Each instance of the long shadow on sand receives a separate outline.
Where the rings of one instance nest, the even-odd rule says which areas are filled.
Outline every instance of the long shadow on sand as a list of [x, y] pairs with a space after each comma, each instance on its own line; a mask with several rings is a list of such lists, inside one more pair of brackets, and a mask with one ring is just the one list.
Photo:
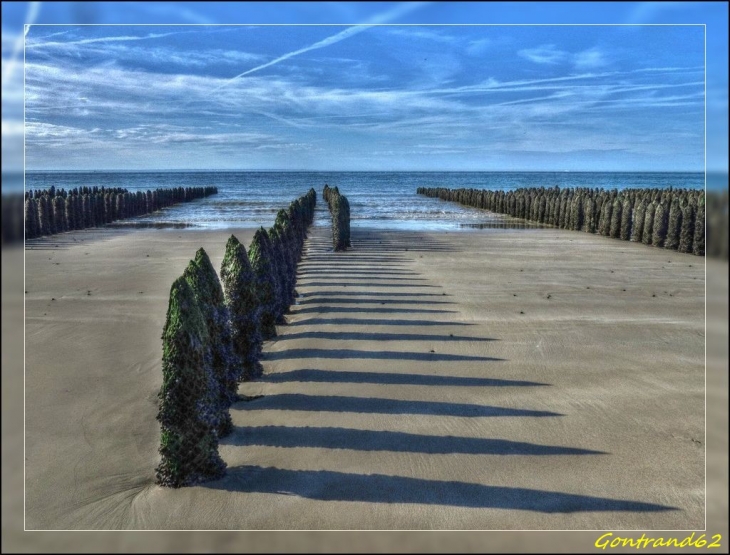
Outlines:
[[[345, 279], [369, 282], [374, 281], [386, 281], [390, 282], [397, 281], [405, 281], [409, 282], [416, 281], [428, 281], [424, 278], [404, 277], [385, 277], [366, 275], [355, 273], [345, 274], [333, 275], [333, 279]], [[326, 273], [322, 272], [312, 278], [315, 279], [319, 279], [322, 275], [327, 276], [333, 274], [328, 272]], [[306, 275], [301, 276], [302, 279], [307, 279]], [[309, 283], [302, 283], [302, 285], [309, 285]]]
[[360, 286], [385, 287], [389, 288], [393, 287], [412, 288], [441, 288], [441, 286], [428, 284], [400, 283], [370, 283], [368, 279], [365, 278], [361, 279], [356, 277], [347, 279], [346, 283], [341, 280], [331, 281], [321, 281], [304, 283], [300, 283], [299, 286], [316, 287], [349, 286]]
[[232, 408], [243, 411], [276, 410], [339, 412], [377, 414], [400, 414], [469, 417], [556, 417], [564, 415], [555, 412], [458, 403], [423, 401], [413, 401], [383, 398], [294, 394], [277, 394], [266, 396], [252, 401], [235, 403]]
[[95, 243], [107, 241], [119, 235], [119, 230], [113, 230], [107, 227], [97, 227], [81, 230], [74, 230], [32, 239], [26, 239], [24, 242], [24, 248], [28, 250], [65, 250], [71, 247], [91, 245]]
[[475, 324], [466, 322], [457, 322], [426, 320], [420, 320], [400, 319], [396, 320], [390, 319], [386, 320], [376, 319], [346, 318], [326, 318], [315, 317], [289, 323], [288, 327], [310, 325], [344, 325], [367, 326], [407, 326], [411, 327], [420, 326], [470, 326]]
[[394, 297], [449, 297], [452, 296], [444, 293], [422, 293], [400, 292], [380, 292], [368, 291], [364, 292], [354, 291], [326, 290], [321, 290], [299, 294], [302, 298], [334, 296], [338, 297], [343, 296], [365, 296]]
[[383, 503], [407, 503], [475, 508], [494, 508], [531, 511], [545, 513], [565, 513], [614, 511], [633, 512], [657, 512], [677, 510], [673, 507], [650, 503], [532, 489], [482, 485], [477, 483], [433, 480], [377, 474], [366, 475], [322, 470], [293, 470], [247, 465], [230, 468], [227, 477], [223, 480], [205, 483], [202, 487], [229, 491], [295, 495], [304, 498], [327, 501], [345, 501]]
[[348, 273], [352, 272], [357, 273], [381, 275], [381, 274], [390, 275], [419, 275], [413, 272], [407, 266], [384, 263], [375, 266], [373, 263], [359, 264], [335, 264], [321, 262], [314, 264], [300, 264], [297, 269], [299, 274], [316, 273], [328, 273], [332, 272], [339, 273]]
[[[390, 256], [377, 256], [363, 255], [360, 253], [349, 258], [339, 258], [338, 263], [339, 267], [349, 267], [360, 263], [367, 264], [375, 263], [380, 264], [407, 263], [411, 261], [408, 258], [400, 256], [396, 257]], [[333, 264], [333, 259], [331, 254], [307, 254], [306, 259], [307, 263], [318, 263]]]
[[303, 369], [263, 375], [259, 380], [263, 382], [276, 383], [303, 382], [322, 383], [363, 383], [389, 385], [412, 385], [458, 387], [525, 387], [548, 386], [551, 384], [528, 381], [486, 378], [462, 377], [443, 375], [436, 375], [378, 372], [317, 370], [313, 369]]
[[296, 312], [300, 314], [317, 313], [321, 314], [336, 313], [363, 313], [386, 314], [442, 314], [457, 313], [453, 310], [433, 309], [407, 308], [379, 307], [357, 307], [313, 306], [301, 308]]
[[278, 336], [276, 342], [288, 340], [305, 339], [341, 340], [390, 341], [409, 341], [454, 342], [458, 341], [475, 342], [482, 342], [499, 341], [496, 339], [464, 336], [448, 335], [417, 334], [376, 332], [366, 331], [360, 332], [332, 331], [308, 331], [304, 332], [296, 332]]
[[422, 241], [424, 240], [409, 242], [411, 241], [385, 242], [375, 242], [358, 240], [353, 242], [353, 248], [360, 252], [405, 252], [409, 251], [416, 252], [447, 252], [452, 253], [457, 250], [452, 245], [446, 245], [433, 242]]
[[252, 427], [237, 427], [233, 434], [221, 440], [222, 444], [241, 446], [266, 446], [290, 448], [312, 448], [345, 449], [363, 451], [380, 451], [434, 454], [515, 455], [546, 456], [551, 455], [599, 455], [608, 453], [597, 451], [577, 448], [536, 444], [498, 439], [427, 435], [388, 431], [377, 431], [330, 427], [250, 426]]
[[455, 303], [447, 301], [437, 301], [418, 299], [420, 300], [406, 299], [392, 299], [370, 298], [346, 298], [326, 297], [322, 298], [314, 296], [299, 301], [299, 305], [310, 304], [335, 303], [340, 304], [379, 304], [384, 305], [388, 304], [409, 305], [454, 305]]
[[359, 275], [368, 277], [371, 276], [416, 276], [421, 275], [415, 272], [399, 270], [384, 270], [380, 269], [372, 270], [367, 270], [359, 268], [348, 268], [343, 270], [341, 266], [335, 267], [324, 267], [312, 268], [299, 266], [299, 277], [305, 277], [309, 275], [329, 275], [342, 276]]
[[504, 359], [493, 357], [448, 354], [444, 353], [389, 351], [367, 351], [344, 349], [291, 349], [266, 353], [263, 360], [284, 360], [310, 358], [341, 359], [395, 360], [408, 360], [426, 362], [442, 362], [472, 361], [495, 362], [500, 361]]

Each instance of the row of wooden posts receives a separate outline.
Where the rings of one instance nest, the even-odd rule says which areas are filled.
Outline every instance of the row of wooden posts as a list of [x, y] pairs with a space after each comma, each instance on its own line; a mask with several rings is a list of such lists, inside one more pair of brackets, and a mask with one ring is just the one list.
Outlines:
[[330, 188], [326, 183], [323, 192], [323, 198], [327, 202], [331, 217], [333, 245], [335, 251], [343, 251], [351, 247], [350, 234], [350, 208], [348, 199], [340, 193], [338, 187]]
[[233, 430], [229, 409], [238, 398], [237, 389], [240, 382], [258, 378], [261, 372], [260, 357], [262, 340], [275, 337], [277, 323], [285, 323], [284, 315], [294, 301], [297, 264], [301, 258], [307, 230], [313, 221], [316, 195], [313, 188], [308, 193], [278, 212], [274, 225], [267, 231], [263, 227], [256, 231], [248, 252], [233, 234], [227, 242], [219, 278], [206, 252], [201, 247], [181, 276], [172, 284], [166, 321], [163, 333], [162, 383], [158, 417], [161, 427], [160, 463], [156, 470], [157, 484], [170, 487], [180, 487], [223, 477], [227, 467], [218, 452], [218, 441]]
[[418, 188], [417, 193], [530, 221], [566, 229], [583, 231], [624, 240], [637, 242], [701, 256], [705, 254], [705, 194], [703, 190], [687, 189], [636, 189], [613, 190], [582, 188], [524, 188], [508, 191], [436, 188]]
[[[2, 194], [2, 245], [11, 244], [23, 241], [25, 231], [27, 239], [39, 236], [43, 227], [48, 230], [81, 229], [75, 226], [85, 225], [86, 217], [77, 216], [76, 206], [80, 206], [83, 212], [83, 195], [89, 195], [89, 199], [103, 191], [105, 197], [103, 218], [99, 212], [93, 212], [94, 221], [98, 226], [108, 222], [109, 218], [119, 219], [117, 206], [126, 207], [132, 205], [131, 196], [119, 202], [118, 193], [129, 193], [126, 189], [96, 188], [85, 187], [67, 192], [60, 190], [60, 196], [64, 198], [65, 210], [53, 210], [53, 201], [43, 209], [46, 217], [39, 214], [42, 202], [41, 198], [46, 196], [54, 199], [55, 189], [31, 191], [27, 193]], [[705, 250], [707, 255], [727, 259], [728, 255], [728, 190], [707, 190], [706, 205], [703, 209], [706, 213], [706, 233]], [[618, 229], [619, 238], [626, 235], [627, 229], [629, 238], [640, 242], [644, 242], [644, 230], [650, 228], [638, 222], [641, 211], [640, 203], [635, 203], [638, 196], [636, 191], [646, 191], [646, 189], [638, 189], [629, 194], [629, 207], [631, 211], [624, 210], [625, 201], [622, 197], [621, 220], [624, 224], [624, 230]], [[680, 235], [683, 227], [686, 239], [683, 249], [689, 249], [689, 236], [692, 218], [696, 223], [699, 210], [699, 203], [692, 202], [692, 206], [685, 212], [680, 199], [680, 206], [683, 210], [682, 216], [683, 222], [680, 226]], [[586, 218], [585, 202], [582, 212], [582, 220], [578, 217], [582, 230], [596, 232], [601, 230], [600, 222], [597, 229], [595, 220], [597, 196], [592, 194], [591, 217]], [[145, 191], [145, 211], [156, 210], [163, 206], [165, 194], [160, 195], [158, 191]], [[563, 211], [563, 198], [559, 196], [560, 204], [558, 208], [553, 210], [553, 219], [558, 221], [558, 227], [570, 226], [570, 218], [566, 223], [567, 209]], [[569, 199], [572, 213], [574, 209], [575, 189], [561, 189], [561, 195], [567, 194], [566, 205]], [[522, 189], [518, 196], [524, 196], [524, 205], [526, 209], [529, 196], [528, 189]], [[522, 214], [524, 209], [518, 204], [520, 200], [515, 200], [514, 212], [516, 217], [518, 213]], [[81, 195], [81, 200], [67, 201], [69, 195]], [[488, 203], [483, 199], [478, 199], [478, 207], [483, 208]], [[449, 191], [449, 189], [418, 189], [422, 191]], [[686, 252], [694, 252], [694, 233], [692, 233], [692, 248]], [[439, 194], [430, 196], [442, 196], [448, 201], [450, 194]], [[645, 202], [643, 208], [645, 221], [648, 206]], [[506, 201], [508, 211], [511, 200], [502, 200], [503, 207]], [[673, 244], [669, 232], [669, 222], [667, 222], [667, 231], [670, 236], [669, 245]], [[699, 249], [703, 243], [700, 236], [697, 245]], [[654, 223], [652, 219], [651, 227], [652, 243]], [[213, 194], [217, 189], [213, 187], [207, 194]], [[669, 206], [669, 219], [671, 219], [672, 206]], [[110, 195], [108, 205], [106, 199], [106, 194]], [[612, 201], [611, 206], [612, 218], [614, 210]], [[629, 213], [631, 218], [623, 222]], [[612, 231], [610, 225], [608, 231], [610, 237]], [[98, 211], [100, 204], [97, 200], [96, 205]], [[571, 224], [575, 227], [576, 217]], [[654, 206], [654, 218], [656, 215], [656, 206]], [[88, 204], [92, 205], [94, 201], [89, 200]], [[662, 212], [662, 219], [666, 210], [665, 208]], [[491, 202], [496, 205], [496, 198]], [[538, 219], [539, 217], [539, 201], [538, 203]], [[495, 194], [494, 190], [487, 193]], [[88, 216], [90, 223], [92, 215]], [[513, 196], [518, 192], [512, 191]], [[54, 191], [53, 198], [50, 191]], [[27, 203], [32, 199], [34, 203]], [[615, 226], [612, 233], [616, 233]], [[677, 250], [681, 250], [678, 244]], [[46, 224], [41, 223], [45, 220]]]
[[166, 207], [204, 197], [217, 193], [217, 187], [181, 187], [132, 192], [122, 188], [84, 187], [70, 190], [56, 189], [52, 186], [49, 190], [33, 190], [25, 193], [25, 238], [30, 239], [73, 230], [77, 230], [100, 226], [119, 220], [140, 216]]

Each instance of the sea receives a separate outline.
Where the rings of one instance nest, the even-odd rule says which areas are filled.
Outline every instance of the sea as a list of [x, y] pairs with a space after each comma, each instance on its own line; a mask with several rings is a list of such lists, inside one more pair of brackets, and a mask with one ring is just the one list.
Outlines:
[[[268, 226], [272, 224], [277, 211], [313, 187], [317, 193], [321, 210], [321, 194], [324, 185], [337, 186], [350, 202], [352, 227], [418, 230], [465, 230], [489, 227], [496, 217], [484, 211], [415, 194], [418, 187], [435, 187], [510, 190], [525, 187], [596, 187], [608, 189], [641, 188], [705, 188], [705, 173], [536, 172], [336, 172], [218, 171], [151, 171], [137, 172], [115, 171], [44, 171], [25, 173], [25, 189], [46, 189], [53, 185], [57, 188], [71, 189], [84, 186], [122, 187], [131, 191], [184, 186], [217, 186], [218, 194], [189, 203], [185, 203], [131, 220], [125, 220], [123, 224], [141, 227], [208, 228], [217, 229]], [[320, 217], [315, 220], [315, 225], [324, 225], [327, 219]]]

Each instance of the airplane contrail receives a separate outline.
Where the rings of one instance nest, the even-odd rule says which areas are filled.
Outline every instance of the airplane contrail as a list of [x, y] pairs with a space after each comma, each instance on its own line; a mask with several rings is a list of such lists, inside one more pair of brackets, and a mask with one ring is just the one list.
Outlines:
[[64, 47], [76, 45], [83, 45], [97, 43], [136, 41], [150, 39], [161, 38], [181, 33], [179, 32], [169, 32], [167, 33], [163, 33], [151, 34], [143, 36], [123, 36], [103, 37], [75, 40], [76, 41], [60, 42], [55, 41], [32, 43], [26, 43], [26, 48], [60, 47]]
[[351, 37], [364, 31], [380, 23], [385, 23], [421, 7], [429, 2], [404, 2], [392, 9], [372, 17], [369, 23], [355, 25], [313, 44], [282, 55], [270, 61], [245, 71], [239, 74], [213, 89], [213, 93], [227, 86], [242, 77], [269, 67], [291, 58], [310, 51], [320, 49], [331, 45]]

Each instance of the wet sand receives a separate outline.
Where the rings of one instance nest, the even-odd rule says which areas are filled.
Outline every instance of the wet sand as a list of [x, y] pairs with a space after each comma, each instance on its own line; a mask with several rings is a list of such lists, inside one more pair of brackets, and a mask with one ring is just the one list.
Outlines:
[[[43, 239], [26, 248], [26, 524], [28, 529], [382, 529], [520, 530], [704, 529], [704, 343], [704, 259], [582, 233], [551, 229], [484, 230], [464, 232], [395, 232], [353, 228], [353, 251], [332, 254], [327, 228], [315, 228], [300, 268], [299, 298], [278, 338], [266, 344], [263, 380], [241, 385], [241, 394], [264, 396], [232, 407], [235, 433], [222, 441], [221, 453], [230, 468], [226, 479], [183, 490], [163, 490], [152, 483], [160, 432], [154, 417], [160, 382], [161, 335], [170, 285], [201, 245], [219, 268], [228, 232], [180, 230], [95, 230]], [[233, 232], [248, 246], [254, 230]]]

